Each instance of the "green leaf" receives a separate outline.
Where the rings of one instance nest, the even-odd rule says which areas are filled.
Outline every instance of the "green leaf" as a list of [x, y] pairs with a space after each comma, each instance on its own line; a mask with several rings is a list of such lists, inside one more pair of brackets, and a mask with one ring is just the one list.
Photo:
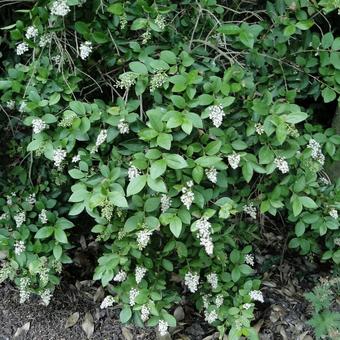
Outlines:
[[153, 190], [157, 192], [161, 192], [166, 193], [167, 191], [166, 185], [165, 185], [164, 181], [160, 178], [154, 179], [150, 176], [147, 176], [147, 183], [149, 187]]
[[204, 172], [202, 167], [201, 166], [197, 166], [193, 169], [192, 173], [192, 177], [195, 182], [199, 184], [203, 178]]
[[334, 90], [328, 87], [327, 87], [322, 90], [322, 96], [324, 100], [325, 103], [328, 103], [334, 101], [336, 98], [336, 94]]
[[107, 7], [107, 11], [118, 16], [120, 16], [124, 14], [124, 8], [122, 3], [118, 2], [119, 3], [111, 4], [111, 5]]
[[55, 244], [57, 245], [54, 245], [53, 250], [53, 254], [56, 260], [59, 260], [62, 254], [62, 248], [59, 244]]
[[163, 158], [152, 163], [150, 169], [150, 175], [152, 179], [155, 179], [159, 177], [165, 172], [167, 167], [167, 163]]
[[176, 64], [176, 56], [174, 52], [166, 50], [162, 51], [161, 51], [160, 55], [160, 59], [164, 60], [167, 63], [172, 65]]
[[188, 165], [184, 158], [182, 156], [174, 154], [163, 154], [163, 156], [168, 166], [169, 167], [173, 169], [182, 169], [187, 167]]
[[53, 234], [54, 228], [52, 227], [42, 227], [42, 228], [38, 230], [39, 231], [35, 234], [35, 238], [38, 239], [44, 239], [49, 237]]
[[205, 106], [209, 105], [214, 101], [214, 97], [210, 95], [206, 94], [203, 94], [198, 97], [198, 101], [200, 105]]
[[300, 237], [304, 234], [305, 230], [305, 224], [303, 222], [299, 221], [295, 226], [295, 233], [297, 237]]
[[321, 42], [321, 44], [322, 48], [327, 49], [331, 47], [334, 41], [334, 37], [332, 33], [333, 32], [327, 32], [327, 33], [323, 35]]
[[170, 134], [164, 133], [160, 133], [157, 138], [157, 144], [161, 147], [167, 150], [170, 150], [171, 148], [171, 143], [173, 139], [173, 136]]
[[117, 191], [113, 191], [108, 194], [109, 201], [113, 204], [118, 207], [125, 208], [127, 208], [128, 207], [128, 203], [125, 197], [122, 193]]
[[132, 179], [128, 185], [127, 190], [127, 196], [135, 195], [136, 194], [143, 190], [144, 186], [145, 187], [147, 180], [147, 176], [145, 175], [141, 175]]
[[173, 265], [172, 262], [166, 259], [163, 259], [162, 262], [162, 267], [166, 270], [170, 272], [172, 272], [174, 268], [173, 269]]
[[149, 73], [148, 72], [147, 68], [143, 63], [139, 62], [135, 61], [137, 62], [133, 62], [129, 63], [129, 67], [131, 71], [141, 75], [145, 75]]
[[294, 34], [296, 31], [296, 27], [294, 25], [291, 25], [287, 26], [284, 30], [283, 34], [286, 36], [290, 36]]
[[61, 243], [66, 243], [64, 244], [68, 243], [67, 235], [66, 234], [64, 230], [60, 228], [56, 228], [54, 231], [54, 235], [56, 240]]
[[134, 20], [131, 26], [131, 30], [138, 30], [142, 29], [146, 27], [148, 22], [147, 19], [143, 18], [138, 18]]
[[314, 25], [314, 21], [311, 19], [306, 19], [308, 20], [303, 20], [296, 23], [295, 26], [301, 30], [307, 30], [313, 26]]
[[186, 103], [183, 97], [181, 96], [176, 95], [172, 95], [171, 97], [170, 95], [170, 98], [173, 104], [177, 107], [181, 109], [184, 109], [186, 107]]
[[78, 169], [72, 169], [68, 171], [68, 172], [71, 177], [72, 178], [76, 179], [80, 179], [84, 177], [86, 175], [83, 172]]
[[308, 118], [308, 114], [304, 112], [295, 112], [287, 115], [286, 119], [285, 119], [287, 123], [294, 124], [296, 124], [305, 120]]
[[170, 224], [170, 229], [173, 235], [177, 238], [180, 236], [182, 229], [182, 222], [180, 218], [176, 216], [175, 216], [171, 219]]
[[259, 151], [259, 163], [262, 164], [269, 164], [274, 160], [274, 156], [275, 156], [273, 152], [272, 152], [268, 146], [263, 146]]
[[298, 216], [302, 211], [303, 207], [301, 202], [298, 197], [295, 197], [292, 203], [293, 212], [294, 216]]
[[202, 156], [195, 160], [195, 163], [200, 166], [203, 167], [210, 167], [214, 166], [214, 165], [222, 160], [222, 158], [217, 156]]
[[231, 276], [233, 281], [236, 282], [240, 279], [241, 275], [241, 271], [240, 271], [239, 267], [235, 267], [232, 271]]
[[249, 183], [253, 175], [253, 168], [250, 162], [246, 162], [242, 167], [242, 172], [243, 176], [247, 183]]
[[125, 306], [127, 307], [125, 307], [123, 308], [120, 313], [120, 320], [122, 323], [126, 323], [130, 320], [132, 316], [132, 312], [130, 308], [130, 307]]
[[253, 34], [247, 30], [245, 29], [243, 29], [240, 34], [239, 36], [240, 40], [245, 46], [249, 48], [253, 48], [254, 46], [255, 39]]
[[318, 208], [317, 204], [310, 198], [306, 196], [300, 196], [299, 199], [302, 205], [307, 208], [314, 209]]
[[241, 30], [240, 27], [234, 24], [225, 24], [218, 28], [218, 32], [228, 35], [235, 35], [239, 34]]

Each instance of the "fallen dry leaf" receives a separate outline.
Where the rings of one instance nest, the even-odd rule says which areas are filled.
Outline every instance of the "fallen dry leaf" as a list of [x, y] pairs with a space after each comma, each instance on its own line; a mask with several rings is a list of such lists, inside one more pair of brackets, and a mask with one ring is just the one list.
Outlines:
[[125, 327], [122, 327], [122, 333], [124, 337], [125, 340], [133, 340], [133, 335], [129, 328]]
[[78, 322], [80, 314], [78, 313], [80, 312], [76, 312], [72, 314], [68, 317], [68, 318], [66, 322], [65, 327], [66, 329], [72, 327]]
[[14, 339], [19, 338], [17, 337], [23, 336], [29, 331], [30, 327], [30, 322], [25, 323], [22, 327], [21, 327], [17, 329], [14, 335]]
[[82, 328], [86, 334], [87, 338], [90, 339], [94, 332], [94, 321], [92, 316], [90, 312], [87, 312], [85, 315], [84, 321], [83, 322], [81, 326], [82, 326]]

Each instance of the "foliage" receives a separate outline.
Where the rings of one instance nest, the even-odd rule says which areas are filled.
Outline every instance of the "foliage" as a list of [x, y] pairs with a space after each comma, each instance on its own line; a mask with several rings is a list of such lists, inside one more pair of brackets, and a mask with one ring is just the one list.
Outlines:
[[[268, 2], [265, 8], [250, 8], [248, 4], [233, 4], [230, 8], [214, 0], [188, 1], [88, 1], [72, 0], [51, 2], [41, 0], [16, 13], [2, 32], [4, 74], [0, 80], [3, 141], [1, 176], [2, 207], [0, 246], [5, 258], [1, 276], [17, 280], [24, 301], [32, 291], [46, 298], [59, 281], [55, 271], [72, 259], [72, 241], [78, 233], [88, 234], [83, 222], [85, 218], [102, 251], [93, 277], [114, 294], [114, 300], [122, 305], [121, 321], [158, 326], [161, 333], [176, 323], [171, 310], [187, 296], [205, 316], [206, 320], [236, 339], [242, 335], [257, 338], [250, 325], [256, 300], [262, 300], [259, 279], [254, 275], [252, 245], [264, 220], [276, 220], [289, 226], [289, 246], [303, 254], [312, 254], [339, 265], [339, 181], [329, 179], [325, 170], [326, 165], [340, 159], [340, 139], [335, 130], [320, 124], [319, 106], [306, 103], [335, 103], [340, 91], [340, 40], [325, 13], [334, 14], [335, 5], [328, 2], [316, 3], [304, 0]], [[41, 262], [48, 269], [47, 280], [41, 281]], [[45, 224], [39, 216], [43, 209], [47, 215]], [[29, 196], [35, 193], [35, 203], [29, 204]]]

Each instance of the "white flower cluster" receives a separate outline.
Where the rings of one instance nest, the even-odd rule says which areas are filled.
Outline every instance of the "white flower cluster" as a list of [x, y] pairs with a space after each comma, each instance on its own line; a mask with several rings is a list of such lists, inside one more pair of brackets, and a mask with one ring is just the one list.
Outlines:
[[338, 246], [340, 246], [340, 237], [334, 239], [334, 244]]
[[27, 103], [24, 101], [23, 100], [20, 104], [19, 109], [18, 109], [20, 113], [24, 113], [26, 111]]
[[19, 213], [14, 216], [14, 219], [16, 223], [16, 227], [19, 228], [20, 228], [23, 223], [24, 223], [26, 219], [26, 215], [24, 211], [23, 211]]
[[128, 134], [130, 130], [129, 128], [129, 124], [124, 120], [126, 119], [120, 119], [120, 120], [117, 126], [118, 129], [120, 134]]
[[8, 214], [6, 213], [2, 213], [0, 216], [0, 221], [3, 220], [7, 219], [8, 218]]
[[216, 311], [215, 309], [210, 312], [206, 311], [204, 313], [205, 317], [205, 321], [206, 321], [210, 324], [211, 324], [215, 321], [217, 320], [218, 316]]
[[216, 183], [217, 181], [217, 170], [213, 167], [210, 168], [205, 170], [205, 173], [207, 177], [212, 183]]
[[170, 197], [168, 195], [164, 194], [162, 194], [160, 200], [161, 205], [161, 209], [162, 213], [166, 212], [171, 206], [172, 201]]
[[29, 290], [30, 280], [28, 277], [24, 277], [19, 280], [19, 290], [20, 302], [21, 304], [25, 302], [30, 298], [30, 294]]
[[16, 241], [14, 245], [14, 252], [16, 255], [20, 255], [22, 253], [26, 250], [26, 247], [24, 241], [20, 240], [21, 241]]
[[194, 200], [194, 193], [192, 192], [193, 182], [194, 181], [189, 181], [185, 184], [187, 185], [182, 188], [182, 194], [180, 198], [182, 203], [183, 203], [188, 210], [189, 210]]
[[219, 294], [219, 296], [218, 294], [215, 300], [215, 303], [218, 308], [222, 306], [224, 301], [223, 295]]
[[53, 158], [54, 166], [58, 168], [58, 169], [62, 169], [61, 168], [62, 163], [66, 157], [67, 154], [66, 151], [60, 148], [54, 150], [53, 154]]
[[10, 264], [11, 263], [5, 262], [0, 269], [0, 284], [2, 283], [9, 278], [12, 272], [12, 268]]
[[148, 43], [148, 42], [151, 38], [151, 32], [148, 30], [141, 35], [142, 39], [142, 44], [144, 45]]
[[229, 165], [234, 169], [238, 168], [240, 161], [241, 158], [239, 154], [234, 153], [232, 154], [227, 156]]
[[145, 275], [147, 271], [147, 269], [141, 266], [137, 266], [135, 270], [135, 279], [137, 284], [139, 284], [141, 282]]
[[81, 159], [79, 154], [74, 156], [73, 155], [71, 162], [74, 163], [78, 163]]
[[135, 300], [136, 298], [139, 294], [139, 290], [134, 288], [132, 288], [129, 293], [129, 302], [130, 306], [134, 306], [136, 304]]
[[287, 162], [284, 157], [278, 157], [274, 159], [274, 165], [284, 174], [288, 172], [289, 172], [289, 167]]
[[196, 223], [196, 224], [198, 231], [198, 239], [200, 240], [200, 244], [205, 247], [205, 250], [208, 255], [212, 255], [214, 247], [211, 236], [212, 227], [210, 221], [209, 223], [208, 218], [203, 216]]
[[114, 302], [114, 297], [110, 295], [109, 295], [105, 297], [100, 306], [101, 309], [105, 309], [112, 306], [115, 301]]
[[133, 72], [125, 72], [119, 76], [119, 79], [120, 80], [116, 81], [116, 86], [122, 89], [128, 90], [128, 89], [136, 83], [137, 75]]
[[122, 282], [126, 280], [127, 276], [126, 272], [122, 270], [120, 270], [115, 276], [113, 279], [113, 281], [118, 282]]
[[95, 146], [92, 151], [92, 153], [94, 153], [98, 151], [99, 146], [103, 144], [106, 140], [107, 136], [107, 131], [108, 130], [105, 129], [101, 130], [97, 137]]
[[47, 306], [48, 306], [50, 302], [53, 295], [52, 291], [49, 289], [44, 290], [40, 295], [40, 299], [41, 298], [44, 305]]
[[36, 194], [34, 193], [30, 194], [26, 199], [27, 203], [31, 204], [29, 205], [34, 205], [36, 202]]
[[54, 1], [51, 7], [51, 14], [53, 15], [60, 16], [64, 17], [65, 16], [70, 12], [70, 8], [65, 0], [57, 0], [55, 1]]
[[[71, 112], [73, 113], [69, 113], [66, 117], [65, 115], [60, 122], [59, 121], [58, 126], [65, 127], [63, 128], [70, 127], [71, 127], [73, 123], [73, 121], [77, 118], [77, 114], [75, 112]], [[69, 110], [68, 112], [70, 112]]]
[[14, 100], [10, 100], [6, 102], [6, 106], [9, 110], [13, 110], [15, 107], [15, 102]]
[[264, 300], [263, 295], [261, 291], [257, 290], [253, 290], [255, 291], [250, 291], [249, 296], [250, 296], [252, 300], [262, 302], [263, 304]]
[[38, 44], [41, 48], [45, 47], [46, 45], [51, 43], [52, 39], [52, 35], [50, 34], [45, 34], [41, 36]]
[[225, 115], [225, 113], [222, 105], [214, 105], [209, 107], [209, 117], [212, 121], [214, 126], [218, 128], [219, 127], [222, 125], [223, 119]]
[[146, 230], [142, 230], [137, 233], [137, 241], [139, 250], [143, 250], [148, 244], [150, 242], [150, 238], [153, 232], [153, 231], [144, 229]]
[[155, 24], [163, 31], [166, 26], [165, 16], [159, 14], [159, 16], [158, 14], [155, 20]]
[[325, 177], [323, 176], [322, 175], [319, 179], [320, 183], [324, 185], [330, 185], [331, 183], [331, 181]]
[[130, 181], [135, 178], [139, 176], [140, 176], [140, 172], [139, 169], [138, 169], [133, 165], [131, 165], [128, 169], [128, 175], [129, 181]]
[[256, 208], [252, 202], [251, 201], [248, 205], [244, 205], [243, 210], [246, 214], [248, 214], [251, 218], [256, 219], [257, 215], [257, 211]]
[[252, 254], [246, 254], [245, 257], [245, 263], [251, 266], [254, 266], [255, 262], [254, 255]]
[[42, 224], [46, 224], [48, 222], [47, 215], [46, 213], [48, 212], [44, 209], [43, 208], [39, 214], [38, 218], [39, 220]]
[[167, 74], [166, 74], [162, 72], [157, 72], [159, 73], [154, 74], [151, 79], [150, 82], [150, 92], [153, 92], [158, 88], [162, 87], [165, 82], [166, 82], [168, 78]]
[[87, 42], [81, 43], [79, 50], [80, 48], [80, 57], [82, 60], [86, 60], [91, 53], [93, 48], [92, 45], [93, 44], [89, 41], [85, 41]]
[[245, 305], [244, 303], [242, 307], [247, 310], [248, 309], [249, 309], [254, 305], [250, 303], [245, 303]]
[[337, 219], [338, 219], [338, 211], [334, 208], [332, 208], [329, 212], [329, 214], [332, 218]]
[[165, 336], [167, 334], [168, 328], [168, 324], [167, 322], [163, 320], [159, 320], [158, 327], [158, 329], [160, 336]]
[[255, 130], [258, 135], [261, 135], [265, 132], [264, 129], [263, 125], [260, 123], [256, 123], [255, 126]]
[[311, 149], [312, 150], [311, 157], [322, 165], [323, 165], [325, 161], [325, 157], [322, 152], [321, 146], [316, 140], [312, 139], [310, 139], [307, 147]]
[[146, 322], [149, 318], [150, 312], [149, 308], [145, 305], [143, 305], [141, 309], [141, 318], [143, 322]]
[[216, 273], [209, 273], [207, 276], [207, 282], [211, 285], [212, 289], [217, 289], [218, 285], [218, 277]]
[[41, 119], [39, 118], [35, 118], [32, 120], [33, 132], [35, 134], [37, 134], [41, 132], [47, 128], [47, 124]]
[[21, 55], [28, 51], [29, 49], [29, 47], [27, 43], [23, 42], [19, 44], [18, 44], [16, 48], [16, 54], [20, 56]]
[[33, 26], [29, 26], [26, 31], [26, 34], [25, 35], [27, 39], [31, 39], [32, 38], [34, 39], [38, 34], [38, 30], [37, 28]]
[[188, 288], [191, 293], [195, 293], [198, 289], [199, 281], [199, 276], [197, 273], [187, 272], [185, 276], [185, 284]]

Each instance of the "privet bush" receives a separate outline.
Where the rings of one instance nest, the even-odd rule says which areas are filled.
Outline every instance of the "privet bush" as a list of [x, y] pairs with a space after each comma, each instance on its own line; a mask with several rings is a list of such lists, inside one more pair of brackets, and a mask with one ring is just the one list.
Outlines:
[[289, 246], [304, 255], [310, 254], [325, 261], [340, 263], [339, 198], [339, 182], [328, 177], [325, 167], [339, 158], [340, 138], [333, 129], [320, 124], [319, 104], [328, 103], [334, 112], [340, 88], [340, 41], [333, 26], [339, 4], [333, 1], [282, 0], [254, 5], [211, 0], [189, 1], [124, 1], [40, 0], [5, 15], [1, 41], [3, 74], [0, 81], [2, 141], [0, 244], [2, 263], [0, 281], [10, 278], [18, 285], [22, 303], [35, 292], [47, 305], [60, 278], [63, 264], [71, 263], [73, 241], [89, 226], [102, 251], [93, 277], [110, 290], [102, 304], [103, 308], [118, 302], [122, 307], [121, 322], [133, 321], [138, 325], [158, 326], [161, 335], [176, 324], [172, 308], [186, 300], [194, 304], [207, 321], [235, 340], [242, 335], [256, 339], [256, 332], [250, 326], [256, 301], [263, 301], [259, 280], [254, 271], [253, 245], [263, 227], [270, 221], [288, 229]]

